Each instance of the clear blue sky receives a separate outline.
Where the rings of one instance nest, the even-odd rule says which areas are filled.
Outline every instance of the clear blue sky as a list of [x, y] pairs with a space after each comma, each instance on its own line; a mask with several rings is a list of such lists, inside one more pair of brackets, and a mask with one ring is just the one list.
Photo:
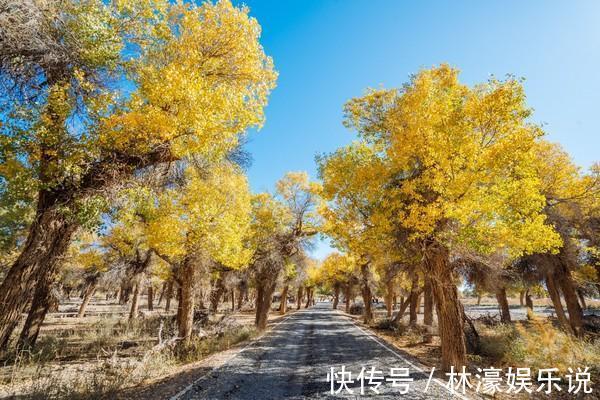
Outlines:
[[[600, 159], [600, 135], [597, 122], [600, 115], [600, 1], [464, 1], [302, 0], [269, 1], [265, 0], [245, 0], [263, 29], [262, 42], [280, 74], [278, 85], [270, 98], [265, 126], [260, 132], [251, 134], [248, 149], [253, 155], [253, 164], [248, 173], [254, 191], [272, 190], [274, 183], [288, 170], [305, 170], [316, 178], [315, 153], [329, 152], [353, 139], [353, 135], [341, 125], [342, 106], [349, 98], [360, 95], [368, 87], [398, 87], [420, 68], [446, 62], [460, 69], [462, 81], [469, 84], [485, 81], [491, 74], [501, 77], [508, 73], [524, 78], [529, 105], [535, 109], [533, 121], [544, 124], [550, 140], [562, 143], [578, 164], [586, 168]], [[314, 255], [320, 257], [330, 250], [321, 242]]]

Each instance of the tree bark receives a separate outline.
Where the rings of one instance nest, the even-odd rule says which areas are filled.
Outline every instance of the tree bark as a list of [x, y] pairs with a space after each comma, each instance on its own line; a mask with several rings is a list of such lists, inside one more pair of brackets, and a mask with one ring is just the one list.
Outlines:
[[310, 306], [312, 298], [313, 289], [312, 287], [308, 287], [307, 289], [306, 287], [306, 299], [305, 308], [307, 308]]
[[231, 310], [232, 312], [235, 311], [236, 302], [235, 301], [235, 288], [232, 288], [231, 291]]
[[153, 306], [154, 306], [153, 302], [154, 298], [154, 290], [151, 282], [148, 287], [147, 294], [148, 309], [149, 311], [153, 311]]
[[5, 349], [12, 333], [28, 303], [28, 299], [37, 282], [44, 278], [53, 271], [60, 268], [72, 237], [77, 228], [77, 224], [68, 221], [61, 210], [62, 204], [52, 193], [42, 191], [39, 196], [36, 216], [29, 230], [28, 236], [21, 253], [6, 275], [0, 287], [0, 349]]
[[220, 275], [215, 282], [210, 295], [210, 309], [211, 313], [216, 313], [218, 309], [218, 305], [222, 296], [224, 295], [225, 289], [223, 284], [223, 280]]
[[352, 289], [350, 284], [347, 284], [345, 288], [345, 295], [344, 293], [345, 301], [345, 312], [349, 314], [350, 308], [351, 293], [351, 289]]
[[334, 286], [334, 290], [333, 309], [337, 309], [339, 302], [340, 286], [339, 284], [335, 284]]
[[525, 295], [525, 303], [528, 310], [527, 313], [527, 319], [532, 319], [534, 316], [534, 306], [532, 298], [530, 294], [530, 290], [528, 289], [527, 288]]
[[570, 334], [574, 334], [570, 324], [566, 316], [561, 302], [560, 295], [555, 280], [555, 278], [552, 272], [546, 272], [546, 284], [548, 292], [553, 304], [558, 320], [560, 324], [566, 332]]
[[284, 285], [281, 295], [281, 300], [280, 304], [279, 311], [281, 315], [285, 315], [287, 310], [287, 299], [288, 289], [288, 285]]
[[191, 338], [193, 329], [194, 299], [195, 295], [195, 276], [194, 278], [195, 269], [190, 259], [184, 259], [178, 271], [178, 280], [180, 284], [180, 295], [178, 311], [178, 323], [179, 337], [183, 339], [185, 342], [189, 342]]
[[165, 307], [165, 312], [166, 312], [170, 311], [171, 299], [172, 301], [173, 293], [173, 281], [172, 279], [168, 281], [167, 285], [167, 289]]
[[361, 292], [364, 304], [363, 321], [366, 324], [370, 323], [373, 319], [372, 306], [372, 294], [371, 289], [369, 284], [369, 280], [370, 272], [368, 263], [366, 263], [361, 266]]
[[401, 298], [402, 302], [401, 301], [400, 307], [398, 311], [394, 317], [393, 321], [395, 325], [399, 325], [405, 313], [409, 306], [411, 297], [409, 296], [408, 298], [404, 299], [404, 297]]
[[418, 325], [417, 324], [418, 313], [418, 309], [419, 285], [417, 273], [413, 273], [411, 288], [410, 298], [409, 317], [410, 315], [409, 321], [409, 325], [414, 326]]
[[573, 282], [569, 268], [562, 262], [556, 280], [559, 284], [563, 294], [569, 316], [569, 321], [571, 328], [576, 336], [581, 337], [583, 334], [583, 312], [580, 306], [575, 286]]
[[459, 300], [456, 286], [453, 281], [453, 273], [452, 268], [449, 262], [447, 249], [438, 244], [436, 246], [428, 250], [425, 255], [425, 267], [430, 277], [435, 301], [438, 320], [439, 332], [441, 340], [442, 366], [442, 370], [448, 372], [451, 366], [459, 369], [463, 366], [466, 366], [466, 347], [464, 329], [463, 310]]
[[395, 298], [393, 287], [393, 281], [394, 280], [390, 279], [386, 282], [386, 289], [385, 298], [387, 318], [391, 319], [393, 311], [394, 304]]
[[273, 293], [275, 289], [275, 282], [268, 282], [263, 285], [259, 285], [257, 289], [256, 311], [255, 322], [256, 326], [258, 330], [263, 330], [267, 328], [268, 317], [272, 303]]
[[52, 287], [58, 276], [58, 268], [38, 281], [34, 294], [32, 304], [18, 341], [17, 347], [20, 349], [33, 349], [37, 340], [43, 322], [52, 302]]
[[510, 323], [511, 321], [510, 311], [506, 293], [506, 289], [503, 287], [496, 289], [495, 294], [497, 301], [499, 305], [501, 320], [502, 323]]
[[137, 319], [139, 311], [138, 312], [139, 308], [140, 292], [141, 292], [140, 287], [140, 283], [138, 279], [138, 282], [134, 286], [132, 302], [130, 309], [129, 320], [130, 321]]
[[429, 277], [425, 277], [424, 287], [423, 291], [424, 303], [424, 325], [431, 327], [433, 324], [433, 310], [434, 304], [433, 293], [431, 283]]
[[98, 283], [94, 282], [87, 286], [87, 287], [81, 304], [78, 313], [78, 318], [83, 318], [85, 315], [86, 310], [89, 303], [93, 297], [96, 291], [97, 284]]
[[580, 305], [582, 309], [583, 310], [587, 309], [587, 306], [584, 293], [580, 290], [578, 290], [577, 293], [578, 296], [580, 301]]
[[164, 281], [162, 285], [161, 291], [159, 297], [157, 304], [157, 307], [160, 307], [160, 303], [161, 304], [165, 294], [168, 282], [166, 281]]
[[301, 285], [298, 289], [297, 294], [297, 310], [300, 310], [303, 296], [303, 288]]
[[524, 306], [524, 302], [525, 292], [524, 290], [521, 290], [519, 294], [519, 296], [520, 306], [522, 307]]

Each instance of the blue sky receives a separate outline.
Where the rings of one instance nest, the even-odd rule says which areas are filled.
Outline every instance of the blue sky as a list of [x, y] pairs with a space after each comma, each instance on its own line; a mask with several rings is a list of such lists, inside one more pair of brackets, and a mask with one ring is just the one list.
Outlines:
[[[549, 139], [561, 143], [579, 165], [586, 168], [599, 159], [600, 135], [596, 118], [600, 113], [600, 1], [461, 1], [307, 0], [268, 1], [264, 0], [245, 0], [263, 29], [262, 42], [267, 53], [273, 58], [280, 77], [266, 112], [267, 120], [261, 132], [251, 134], [248, 149], [253, 155], [253, 164], [249, 171], [251, 185], [255, 191], [272, 190], [274, 183], [288, 170], [304, 170], [316, 178], [315, 154], [329, 152], [353, 139], [353, 134], [341, 125], [343, 104], [352, 97], [361, 95], [367, 87], [396, 87], [407, 81], [410, 74], [422, 68], [446, 62], [460, 69], [462, 81], [468, 84], [484, 81], [492, 74], [501, 77], [508, 73], [524, 78], [529, 105], [535, 109], [533, 121], [544, 124]], [[330, 250], [321, 242], [314, 254], [320, 258]]]

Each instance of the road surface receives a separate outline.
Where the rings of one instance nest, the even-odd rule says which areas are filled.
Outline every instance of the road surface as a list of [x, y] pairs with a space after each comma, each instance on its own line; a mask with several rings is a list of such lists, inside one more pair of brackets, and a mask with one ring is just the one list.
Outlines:
[[[407, 359], [404, 355], [369, 334], [353, 323], [351, 319], [336, 311], [331, 310], [331, 303], [318, 303], [315, 307], [294, 313], [274, 327], [269, 333], [240, 352], [222, 366], [203, 377], [173, 398], [173, 400], [212, 399], [266, 400], [271, 399], [330, 399], [353, 398], [394, 399], [398, 398], [423, 399], [437, 399], [466, 398], [462, 396], [451, 395], [442, 382], [433, 378], [428, 385], [430, 370]], [[338, 394], [330, 395], [331, 383], [327, 381], [327, 374], [333, 366], [338, 373], [343, 365], [352, 375], [355, 380], [363, 366], [368, 370], [372, 367], [383, 373], [374, 376], [390, 378], [390, 368], [409, 368], [410, 376], [414, 381], [410, 384], [408, 393], [402, 396], [399, 388], [384, 380], [378, 388], [379, 394], [372, 392], [365, 378], [364, 396], [360, 395], [360, 383], [348, 384], [353, 393], [343, 390]], [[336, 391], [340, 384], [335, 384]]]

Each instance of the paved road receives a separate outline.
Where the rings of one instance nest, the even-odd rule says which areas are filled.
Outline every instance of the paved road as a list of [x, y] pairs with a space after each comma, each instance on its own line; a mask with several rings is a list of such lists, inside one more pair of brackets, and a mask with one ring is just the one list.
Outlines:
[[[435, 378], [431, 381], [426, 394], [424, 390], [429, 379], [429, 370], [418, 371], [416, 366], [411, 364], [398, 353], [357, 327], [350, 319], [331, 309], [330, 303], [321, 303], [312, 308], [295, 313], [276, 326], [264, 337], [239, 353], [224, 365], [198, 381], [184, 394], [178, 398], [183, 400], [200, 399], [237, 399], [241, 400], [362, 398], [385, 399], [405, 398], [416, 399], [444, 399], [455, 398]], [[384, 381], [379, 388], [380, 394], [373, 393], [365, 380], [365, 395], [360, 397], [360, 383], [347, 385], [353, 390], [352, 394], [344, 391], [336, 395], [331, 395], [327, 375], [331, 367], [335, 367], [338, 373], [343, 364], [354, 380], [363, 366], [367, 369], [374, 367], [385, 377], [390, 378], [390, 368], [409, 367], [410, 377], [414, 379], [407, 394], [401, 395], [399, 389]]]

